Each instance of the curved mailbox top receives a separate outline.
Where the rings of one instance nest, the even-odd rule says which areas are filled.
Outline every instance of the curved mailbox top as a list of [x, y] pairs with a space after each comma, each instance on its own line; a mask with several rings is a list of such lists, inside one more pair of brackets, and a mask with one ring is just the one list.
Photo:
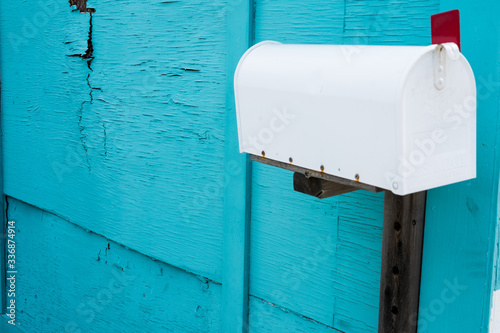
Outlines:
[[473, 73], [467, 61], [454, 43], [425, 46], [357, 46], [335, 45], [289, 45], [266, 41], [253, 46], [242, 57], [235, 73], [235, 93], [240, 151], [313, 170], [387, 189], [400, 196], [473, 178], [476, 173], [476, 91]]

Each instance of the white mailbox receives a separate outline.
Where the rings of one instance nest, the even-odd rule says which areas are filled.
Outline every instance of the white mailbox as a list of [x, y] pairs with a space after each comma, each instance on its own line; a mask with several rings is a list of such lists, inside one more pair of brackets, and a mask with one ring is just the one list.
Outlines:
[[234, 82], [240, 151], [302, 168], [356, 181], [404, 195], [474, 178], [476, 174], [476, 92], [474, 75], [467, 61], [454, 43], [424, 46], [289, 45], [267, 41], [253, 46], [242, 57], [236, 70]]

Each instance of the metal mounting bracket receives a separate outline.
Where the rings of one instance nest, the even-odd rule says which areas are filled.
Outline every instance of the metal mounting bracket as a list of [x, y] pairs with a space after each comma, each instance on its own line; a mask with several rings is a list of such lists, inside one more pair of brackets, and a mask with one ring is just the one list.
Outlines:
[[329, 174], [308, 169], [297, 166], [290, 163], [285, 163], [273, 160], [263, 157], [255, 155], [251, 155], [251, 160], [288, 170], [295, 172], [293, 179], [294, 185], [294, 190], [299, 192], [317, 197], [321, 199], [361, 189], [376, 193], [382, 191], [383, 189], [356, 181], [334, 176]]

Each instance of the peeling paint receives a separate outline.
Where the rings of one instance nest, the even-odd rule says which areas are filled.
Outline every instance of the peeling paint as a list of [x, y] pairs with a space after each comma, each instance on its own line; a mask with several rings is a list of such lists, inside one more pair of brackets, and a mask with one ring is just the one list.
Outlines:
[[85, 12], [91, 13], [95, 12], [95, 9], [93, 8], [87, 8], [87, 0], [70, 0], [68, 1], [71, 7], [72, 6], [76, 6], [76, 9], [80, 11], [82, 13], [87, 13]]

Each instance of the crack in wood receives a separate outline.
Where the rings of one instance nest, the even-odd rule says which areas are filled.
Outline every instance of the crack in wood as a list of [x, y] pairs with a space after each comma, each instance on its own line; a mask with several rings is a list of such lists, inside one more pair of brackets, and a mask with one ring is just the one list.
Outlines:
[[[86, 128], [82, 125], [83, 115], [83, 110], [85, 103], [93, 104], [93, 89], [102, 90], [99, 88], [95, 88], [91, 86], [90, 80], [90, 76], [93, 71], [91, 66], [94, 58], [93, 53], [94, 52], [92, 36], [93, 36], [93, 17], [92, 13], [96, 10], [92, 8], [87, 8], [86, 4], [87, 0], [69, 0], [70, 6], [75, 5], [81, 13], [88, 12], [90, 17], [89, 18], [89, 29], [87, 41], [87, 48], [84, 54], [77, 54], [67, 55], [70, 57], [78, 57], [83, 60], [87, 60], [87, 66], [90, 71], [86, 78], [86, 82], [89, 89], [89, 101], [83, 101], [80, 108], [78, 112], [78, 124], [80, 135], [80, 141], [83, 149], [84, 149], [87, 166], [89, 172], [91, 172], [91, 167], [89, 158], [88, 153], [88, 148], [86, 144], [86, 140], [87, 136], [84, 132]], [[106, 141], [104, 145], [106, 152]]]
[[93, 30], [93, 18], [92, 13], [90, 13], [89, 24], [89, 29], [87, 43], [87, 48], [84, 54], [72, 54], [67, 56], [70, 57], [78, 57], [84, 60], [87, 60], [87, 65], [90, 70], [93, 71], [91, 67], [92, 60], [94, 59], [93, 52], [94, 51], [92, 38]]
[[104, 148], [104, 156], [107, 157], [107, 129], [105, 124], [104, 122], [102, 123], [103, 129], [103, 136], [104, 134], [103, 140], [104, 140], [103, 144]]
[[90, 171], [91, 173], [91, 167], [88, 155], [88, 149], [85, 140], [87, 136], [84, 132], [85, 128], [82, 124], [83, 116], [83, 110], [84, 104], [88, 102], [89, 101], [83, 101], [81, 104], [80, 111], [79, 109], [78, 115], [79, 119], [78, 120], [78, 124], [80, 135], [80, 141], [84, 150], [85, 154], [86, 161], [89, 173]]

